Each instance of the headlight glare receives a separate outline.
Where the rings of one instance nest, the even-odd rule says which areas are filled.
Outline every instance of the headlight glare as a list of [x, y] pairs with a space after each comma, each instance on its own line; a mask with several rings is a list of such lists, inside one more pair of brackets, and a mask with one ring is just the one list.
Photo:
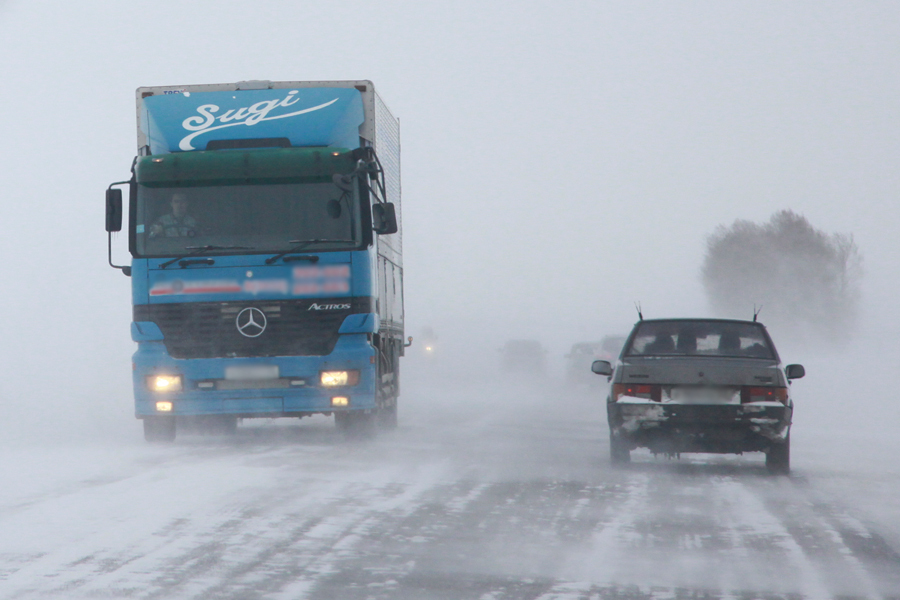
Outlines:
[[179, 391], [183, 390], [182, 379], [180, 375], [153, 375], [147, 378], [147, 384], [149, 389], [156, 392], [168, 392]]
[[325, 387], [348, 386], [358, 385], [359, 381], [359, 370], [350, 370], [348, 371], [322, 371], [320, 374], [320, 384]]

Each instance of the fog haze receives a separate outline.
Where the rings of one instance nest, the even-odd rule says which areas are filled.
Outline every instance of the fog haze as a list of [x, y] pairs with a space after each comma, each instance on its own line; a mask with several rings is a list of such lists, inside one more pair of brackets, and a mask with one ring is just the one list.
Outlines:
[[[853, 461], [877, 457], [866, 469], [895, 478], [874, 482], [864, 491], [873, 506], [899, 489], [893, 427], [900, 413], [887, 399], [900, 355], [898, 311], [900, 147], [900, 52], [900, 5], [888, 2], [624, 2], [490, 3], [219, 1], [131, 3], [89, 0], [78, 3], [0, 0], [0, 161], [4, 264], [0, 297], [0, 400], [8, 417], [0, 426], [1, 446], [46, 439], [100, 440], [131, 444], [140, 440], [140, 422], [132, 417], [130, 280], [107, 265], [103, 193], [109, 183], [127, 179], [136, 148], [135, 88], [213, 82], [370, 79], [401, 123], [406, 330], [415, 338], [428, 326], [440, 336], [447, 368], [430, 371], [411, 356], [403, 367], [411, 382], [400, 402], [416, 402], [411, 413], [438, 422], [423, 402], [432, 397], [443, 414], [452, 414], [452, 393], [414, 395], [435, 380], [490, 376], [501, 344], [511, 338], [537, 338], [548, 348], [553, 378], [562, 378], [563, 355], [573, 343], [630, 331], [639, 301], [645, 317], [711, 316], [700, 275], [708, 234], [739, 219], [765, 223], [777, 210], [792, 210], [826, 233], [852, 234], [864, 261], [858, 330], [849, 346], [810, 348], [772, 331], [785, 362], [804, 362], [808, 376], [794, 385], [798, 404], [798, 437], [810, 478], [832, 476], [821, 468], [837, 451], [820, 443], [822, 431], [848, 446]], [[846, 374], [866, 368], [887, 374], [860, 403], [875, 416], [875, 424], [846, 423], [841, 401], [858, 385]], [[114, 237], [114, 262], [127, 265], [126, 238]], [[606, 427], [601, 398], [592, 414], [602, 438]], [[744, 311], [730, 317], [751, 318], [754, 298]], [[900, 517], [895, 499], [887, 514]]]

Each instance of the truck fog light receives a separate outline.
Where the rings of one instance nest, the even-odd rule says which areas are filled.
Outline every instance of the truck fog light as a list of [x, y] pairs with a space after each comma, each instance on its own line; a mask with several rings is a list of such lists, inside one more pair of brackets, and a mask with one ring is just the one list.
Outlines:
[[171, 412], [173, 409], [173, 403], [169, 401], [160, 401], [155, 404], [157, 412]]
[[322, 371], [320, 374], [320, 381], [322, 386], [327, 387], [345, 386], [349, 385], [351, 386], [359, 384], [359, 370], [350, 370], [348, 371]]
[[181, 376], [173, 375], [154, 375], [147, 378], [147, 385], [150, 390], [158, 392], [163, 392], [182, 391], [182, 380]]
[[349, 404], [349, 397], [344, 397], [338, 396], [331, 398], [331, 405], [334, 407], [347, 407]]

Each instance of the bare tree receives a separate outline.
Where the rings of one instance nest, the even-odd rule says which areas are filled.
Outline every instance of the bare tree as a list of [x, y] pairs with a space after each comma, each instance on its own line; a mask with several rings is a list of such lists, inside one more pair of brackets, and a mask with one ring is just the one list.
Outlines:
[[751, 315], [753, 306], [765, 305], [765, 322], [799, 332], [816, 333], [835, 339], [846, 338], [855, 320], [860, 297], [860, 285], [863, 272], [861, 255], [851, 235], [825, 233], [814, 228], [804, 217], [789, 210], [784, 210], [774, 214], [768, 223], [759, 224], [744, 220], [736, 220], [730, 227], [720, 226], [707, 239], [707, 250], [702, 270], [702, 277], [708, 298], [714, 311], [724, 316], [743, 317]]

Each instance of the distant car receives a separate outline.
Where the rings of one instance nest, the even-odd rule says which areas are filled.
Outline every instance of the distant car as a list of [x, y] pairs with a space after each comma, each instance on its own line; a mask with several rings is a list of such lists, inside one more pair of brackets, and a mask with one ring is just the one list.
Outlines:
[[546, 351], [538, 340], [508, 340], [500, 350], [501, 354], [501, 367], [503, 371], [530, 374], [544, 374], [546, 370]]
[[620, 354], [626, 340], [626, 336], [605, 336], [600, 343], [600, 355], [598, 359], [603, 360], [607, 360], [613, 364]]
[[434, 359], [436, 354], [438, 338], [432, 327], [424, 327], [419, 338], [417, 347], [420, 354], [429, 359]]
[[805, 376], [804, 368], [797, 364], [783, 366], [765, 326], [757, 322], [715, 319], [640, 320], [629, 335], [615, 369], [609, 361], [595, 361], [592, 366], [594, 373], [611, 376], [612, 383], [607, 401], [607, 413], [610, 432], [610, 454], [613, 464], [630, 461], [630, 450], [641, 447], [669, 456], [692, 452], [721, 453], [766, 452], [766, 466], [774, 473], [788, 473], [790, 469], [790, 430], [793, 408], [790, 392], [790, 381]]
[[588, 383], [597, 380], [590, 376], [589, 366], [596, 360], [606, 360], [612, 363], [616, 360], [625, 340], [625, 336], [607, 336], [598, 342], [582, 342], [574, 344], [569, 352], [564, 356], [567, 360], [566, 367], [567, 379], [571, 384]]

